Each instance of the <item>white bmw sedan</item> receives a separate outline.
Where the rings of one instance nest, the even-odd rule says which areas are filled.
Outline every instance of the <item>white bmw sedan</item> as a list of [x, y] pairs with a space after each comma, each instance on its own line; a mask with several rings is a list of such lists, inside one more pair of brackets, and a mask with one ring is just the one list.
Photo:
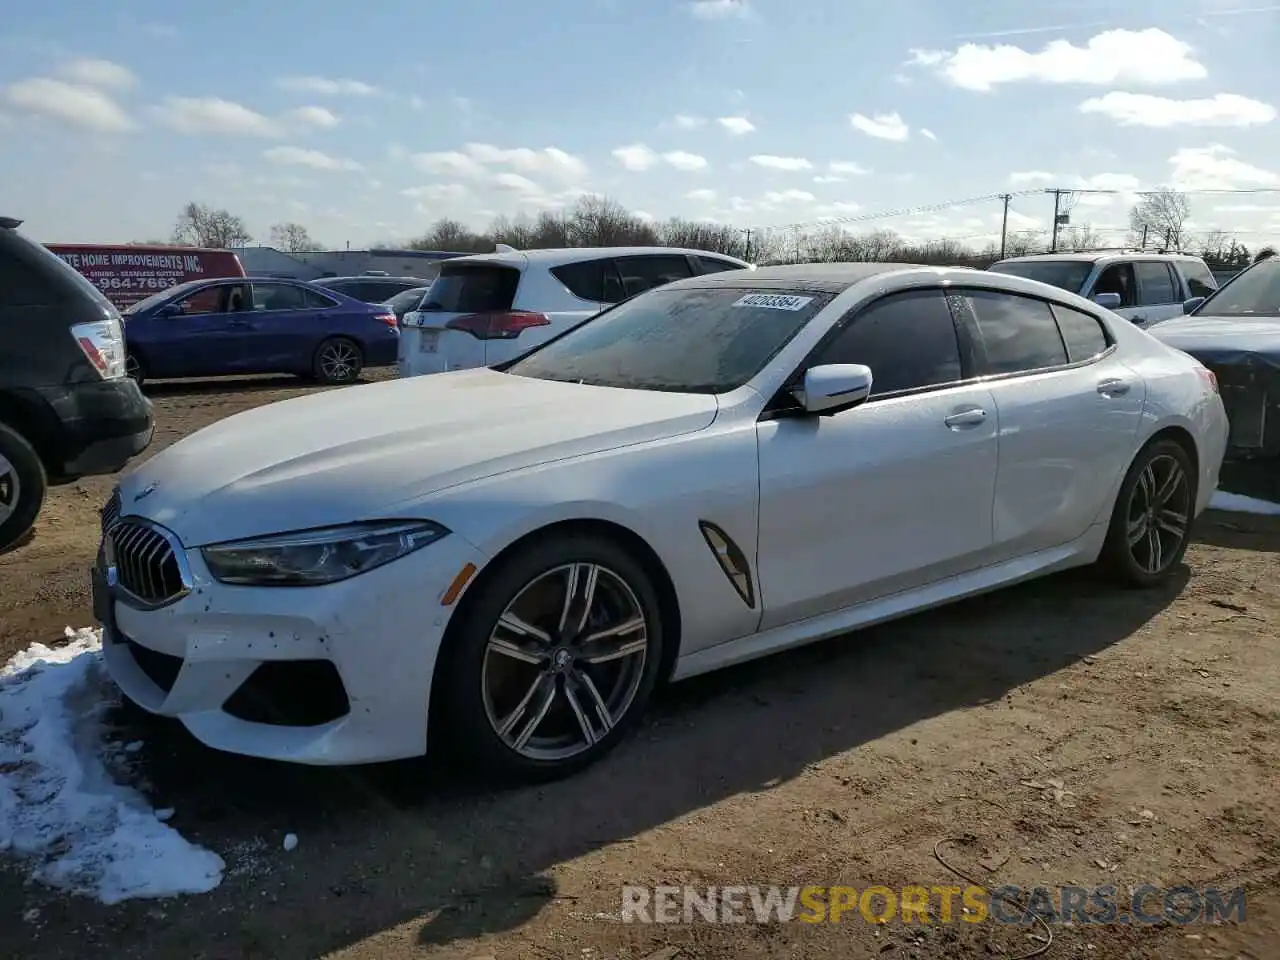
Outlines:
[[683, 280], [630, 299], [507, 364], [321, 393], [238, 414], [180, 441], [127, 475], [103, 512], [103, 546], [92, 578], [108, 668], [125, 695], [149, 711], [179, 718], [196, 738], [221, 750], [311, 764], [347, 764], [410, 757], [447, 746], [480, 770], [528, 779], [564, 775], [602, 756], [637, 722], [655, 686], [1065, 568], [1100, 562], [1120, 583], [1151, 587], [1180, 563], [1193, 525], [1216, 487], [1228, 426], [1212, 373], [1088, 300], [1034, 281], [987, 272], [893, 264], [835, 264], [725, 272]]

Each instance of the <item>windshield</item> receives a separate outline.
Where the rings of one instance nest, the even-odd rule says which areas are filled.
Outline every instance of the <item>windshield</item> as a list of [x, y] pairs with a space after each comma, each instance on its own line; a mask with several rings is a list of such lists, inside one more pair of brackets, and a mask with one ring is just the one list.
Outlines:
[[129, 306], [124, 312], [126, 316], [147, 310], [185, 291], [194, 287], [203, 282], [197, 280], [179, 284], [145, 298]]
[[1232, 279], [1216, 293], [1208, 298], [1192, 315], [1209, 317], [1280, 316], [1280, 261], [1267, 259], [1245, 270]]
[[708, 394], [728, 392], [746, 383], [832, 299], [832, 294], [803, 291], [717, 286], [708, 288], [653, 289], [587, 321], [505, 369], [513, 375], [632, 389]]
[[1092, 261], [1069, 260], [1049, 260], [1005, 261], [999, 262], [988, 268], [988, 271], [1017, 276], [1041, 282], [1078, 294], [1092, 271], [1093, 265]]

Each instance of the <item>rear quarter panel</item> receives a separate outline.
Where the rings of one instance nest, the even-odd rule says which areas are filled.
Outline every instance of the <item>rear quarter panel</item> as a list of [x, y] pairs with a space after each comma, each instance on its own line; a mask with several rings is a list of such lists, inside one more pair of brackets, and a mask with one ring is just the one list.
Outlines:
[[398, 327], [376, 320], [376, 316], [391, 311], [373, 308], [363, 304], [347, 302], [326, 312], [327, 316], [321, 324], [316, 325], [316, 333], [311, 339], [312, 349], [328, 336], [345, 336], [359, 343], [364, 353], [365, 366], [387, 366], [397, 363], [400, 335]]

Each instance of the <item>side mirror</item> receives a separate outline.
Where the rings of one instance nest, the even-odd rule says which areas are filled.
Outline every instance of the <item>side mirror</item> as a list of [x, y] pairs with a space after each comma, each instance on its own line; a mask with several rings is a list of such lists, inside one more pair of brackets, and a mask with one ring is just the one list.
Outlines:
[[1119, 294], [1112, 292], [1097, 293], [1092, 300], [1098, 305], [1109, 310], [1116, 310], [1120, 308], [1121, 304], [1121, 298]]
[[805, 372], [802, 385], [793, 390], [793, 394], [808, 414], [830, 415], [855, 406], [865, 401], [869, 397], [873, 381], [873, 374], [868, 366], [857, 364], [829, 364], [812, 367]]
[[1204, 303], [1207, 298], [1203, 296], [1198, 296], [1187, 299], [1182, 303], [1183, 314], [1190, 314], [1202, 304]]

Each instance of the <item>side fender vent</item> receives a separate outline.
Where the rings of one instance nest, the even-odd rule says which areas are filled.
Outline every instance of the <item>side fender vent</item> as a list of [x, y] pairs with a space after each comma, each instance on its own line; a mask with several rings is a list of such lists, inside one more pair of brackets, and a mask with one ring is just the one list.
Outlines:
[[699, 527], [706, 542], [712, 551], [720, 567], [736, 591], [749, 608], [754, 609], [756, 604], [751, 569], [744, 553], [725, 531], [716, 525], [705, 520], [699, 522]]

